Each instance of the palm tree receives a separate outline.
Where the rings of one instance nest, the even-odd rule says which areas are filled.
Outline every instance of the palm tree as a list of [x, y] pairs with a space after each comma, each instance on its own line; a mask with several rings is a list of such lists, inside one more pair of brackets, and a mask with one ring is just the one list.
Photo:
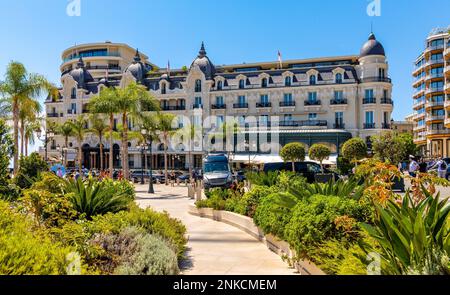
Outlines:
[[40, 118], [38, 118], [33, 121], [29, 122], [28, 123], [25, 127], [24, 135], [25, 139], [24, 143], [25, 147], [25, 156], [28, 156], [28, 145], [30, 144], [34, 144], [35, 142], [35, 138], [34, 136], [37, 131], [40, 130], [41, 125]]
[[91, 114], [90, 119], [91, 127], [88, 131], [94, 134], [99, 138], [100, 154], [100, 168], [101, 172], [104, 168], [103, 157], [103, 139], [105, 135], [105, 134], [110, 128], [105, 122], [105, 118], [103, 117], [104, 116]]
[[173, 128], [173, 122], [176, 116], [170, 113], [159, 113], [157, 116], [157, 129], [160, 133], [161, 134], [164, 146], [164, 160], [165, 180], [165, 184], [168, 185], [168, 157], [167, 155], [169, 138], [177, 131]]
[[116, 90], [119, 95], [115, 101], [119, 115], [121, 115], [123, 132], [122, 133], [122, 161], [123, 175], [126, 180], [129, 176], [129, 171], [128, 167], [129, 163], [128, 146], [128, 139], [129, 123], [131, 119], [139, 120], [143, 116], [143, 112], [155, 111], [159, 110], [159, 106], [157, 102], [144, 86], [134, 83], [130, 83], [126, 88]]
[[91, 113], [104, 114], [109, 117], [109, 129], [108, 127], [109, 135], [109, 146], [110, 150], [109, 161], [109, 165], [110, 178], [113, 179], [113, 152], [112, 154], [113, 145], [114, 119], [115, 114], [118, 112], [116, 101], [118, 97], [117, 89], [113, 88], [106, 88], [101, 90], [99, 94], [91, 99], [89, 105], [89, 109]]
[[[74, 134], [73, 126], [72, 125], [70, 121], [66, 121], [66, 122], [59, 126], [58, 125], [57, 131], [60, 135], [64, 137], [65, 141], [64, 147], [67, 148], [68, 148], [69, 137], [73, 136]], [[68, 167], [67, 166], [67, 151], [64, 155], [64, 166]]]
[[75, 121], [69, 121], [69, 125], [70, 124], [73, 131], [73, 134], [76, 139], [78, 143], [78, 158], [79, 170], [80, 176], [82, 173], [82, 143], [85, 137], [87, 120], [85, 119], [83, 115], [79, 115]]
[[18, 141], [19, 137], [19, 114], [24, 101], [30, 98], [38, 98], [44, 89], [55, 98], [57, 94], [57, 89], [41, 75], [32, 73], [28, 73], [24, 65], [18, 62], [11, 62], [6, 69], [5, 80], [0, 82], [0, 93], [4, 96], [5, 102], [12, 114], [13, 120], [14, 155], [14, 174], [16, 174], [18, 170], [18, 157], [19, 145]]
[[189, 146], [188, 149], [189, 170], [189, 177], [191, 184], [193, 180], [192, 176], [193, 164], [192, 150], [193, 152], [195, 139], [199, 134], [202, 134], [202, 129], [192, 124], [187, 124], [189, 125], [184, 126], [182, 130], [181, 129], [181, 134], [188, 139]]
[[22, 155], [24, 155], [24, 149], [27, 149], [26, 136], [25, 132], [28, 125], [36, 120], [39, 114], [42, 110], [40, 103], [33, 99], [30, 98], [21, 100], [21, 105], [19, 110], [19, 114], [20, 126], [19, 128], [21, 144], [20, 153]]

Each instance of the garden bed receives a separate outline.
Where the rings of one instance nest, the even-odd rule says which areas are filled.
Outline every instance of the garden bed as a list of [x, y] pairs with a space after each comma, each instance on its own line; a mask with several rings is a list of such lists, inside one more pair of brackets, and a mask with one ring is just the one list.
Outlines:
[[[215, 210], [211, 208], [198, 208], [194, 205], [189, 205], [189, 212], [190, 214], [204, 218], [208, 218], [217, 221], [225, 223], [240, 229], [263, 243], [272, 251], [284, 259], [288, 258], [291, 260], [296, 256], [295, 252], [291, 250], [288, 243], [277, 238], [272, 235], [264, 235], [263, 231], [259, 227], [255, 225], [252, 218], [231, 212], [220, 210]], [[295, 263], [295, 268], [303, 275], [325, 275], [325, 273], [312, 263], [306, 260]]]

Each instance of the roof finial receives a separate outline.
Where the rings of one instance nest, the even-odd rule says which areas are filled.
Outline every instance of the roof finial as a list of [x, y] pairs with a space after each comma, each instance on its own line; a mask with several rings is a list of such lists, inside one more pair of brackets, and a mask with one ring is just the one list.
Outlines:
[[136, 53], [134, 59], [135, 62], [139, 62], [141, 61], [140, 52], [139, 54], [139, 49], [136, 49]]
[[83, 68], [84, 66], [84, 62], [82, 56], [80, 55], [77, 65], [79, 68]]
[[204, 43], [202, 40], [201, 48], [199, 52], [199, 57], [201, 58], [205, 57], [207, 53], [206, 52], [204, 44]]

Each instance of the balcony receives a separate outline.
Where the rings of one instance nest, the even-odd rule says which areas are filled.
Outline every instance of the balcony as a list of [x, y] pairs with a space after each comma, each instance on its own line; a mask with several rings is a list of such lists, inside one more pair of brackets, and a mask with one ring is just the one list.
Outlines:
[[445, 116], [443, 115], [430, 115], [426, 117], [426, 122], [440, 121], [444, 120]]
[[169, 106], [165, 105], [167, 106], [161, 106], [161, 110], [166, 111], [181, 111], [186, 109], [186, 107], [182, 105], [180, 106]]
[[383, 77], [368, 77], [366, 78], [362, 78], [359, 80], [363, 83], [378, 82], [390, 83], [392, 82], [391, 78]]
[[376, 104], [376, 98], [372, 97], [373, 98], [364, 98], [363, 100], [363, 104]]
[[279, 126], [284, 127], [327, 127], [328, 125], [327, 121], [325, 120], [307, 120], [299, 121], [287, 120], [285, 121], [281, 121], [279, 122]]
[[260, 103], [256, 103], [256, 108], [270, 108], [272, 106], [271, 102], [258, 102]]
[[72, 114], [73, 115], [77, 114], [77, 113], [76, 109], [68, 109], [67, 112], [67, 114]]
[[330, 105], [346, 105], [348, 104], [348, 100], [343, 98], [339, 99], [331, 99], [330, 101]]
[[311, 101], [308, 100], [304, 102], [304, 105], [307, 106], [319, 106], [321, 105], [321, 101], [319, 100], [317, 100]]
[[381, 99], [380, 103], [383, 104], [388, 104], [393, 105], [394, 103], [392, 99], [390, 98], [381, 98]]
[[443, 87], [430, 87], [425, 90], [425, 94], [437, 93], [438, 92], [443, 92]]
[[[120, 57], [120, 54], [117, 52], [97, 52], [93, 55], [83, 55], [83, 59], [94, 57]], [[77, 54], [64, 59], [63, 58], [63, 63], [65, 63], [72, 60], [76, 60], [80, 58], [80, 55]]]
[[235, 103], [234, 105], [233, 103], [233, 108], [236, 109], [243, 109], [248, 108], [248, 103]]
[[422, 94], [424, 93], [425, 89], [423, 88], [416, 88], [413, 94], [413, 97], [417, 97]]
[[382, 129], [391, 129], [391, 125], [388, 123], [382, 123]]
[[431, 73], [426, 76], [426, 80], [428, 80], [442, 78], [444, 77], [443, 73]]
[[[105, 65], [99, 65], [95, 66], [86, 66], [85, 68], [88, 70], [105, 70], [121, 72], [122, 70], [120, 66], [116, 66], [110, 65], [109, 66]], [[61, 76], [63, 76], [66, 74], [70, 73], [73, 69], [72, 70], [71, 68], [66, 70], [61, 73]]]
[[343, 123], [334, 123], [333, 126], [334, 129], [345, 129], [345, 124]]
[[193, 104], [193, 109], [202, 109], [203, 107], [203, 105], [201, 104]]
[[211, 107], [211, 109], [216, 110], [226, 109], [226, 104], [213, 104]]
[[89, 113], [89, 110], [88, 109], [84, 109], [83, 108], [82, 113], [85, 114]]
[[425, 100], [419, 100], [421, 101], [417, 101], [413, 104], [413, 108], [415, 109], [424, 105], [425, 104]]
[[426, 65], [426, 67], [432, 66], [435, 65], [443, 64], [444, 63], [444, 59], [438, 59], [436, 60], [431, 60], [427, 61], [425, 65]]
[[444, 44], [439, 44], [441, 45], [429, 46], [425, 49], [425, 52], [429, 52], [439, 50], [443, 50], [444, 48]]
[[444, 101], [429, 101], [427, 102], [426, 103], [426, 108], [428, 108], [439, 107], [444, 106]]
[[450, 65], [446, 66], [444, 70], [446, 73], [450, 73]]
[[58, 118], [59, 116], [59, 114], [57, 113], [48, 113], [47, 116], [49, 118]]
[[427, 134], [430, 135], [439, 135], [450, 134], [450, 129], [427, 129]]
[[280, 102], [279, 106], [282, 107], [295, 107], [296, 105], [295, 101], [282, 101], [284, 102]]
[[375, 125], [376, 127], [375, 123], [364, 123], [363, 126], [364, 129], [375, 129]]
[[444, 53], [445, 57], [446, 56], [450, 55], [450, 46], [448, 46]]

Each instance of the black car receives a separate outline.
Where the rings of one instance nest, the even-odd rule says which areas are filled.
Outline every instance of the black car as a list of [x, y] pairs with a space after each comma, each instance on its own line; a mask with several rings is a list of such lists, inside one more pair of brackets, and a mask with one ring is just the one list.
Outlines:
[[[316, 182], [316, 177], [315, 179], [316, 174], [322, 173], [321, 166], [314, 162], [295, 162], [295, 171], [307, 179], [308, 183], [312, 183]], [[288, 162], [284, 163], [285, 162], [279, 162], [275, 163], [268, 163], [264, 164], [263, 171], [267, 173], [267, 172], [280, 171], [292, 171], [292, 163]], [[323, 170], [327, 174], [333, 174], [335, 179], [339, 179], [339, 175], [326, 169]]]

